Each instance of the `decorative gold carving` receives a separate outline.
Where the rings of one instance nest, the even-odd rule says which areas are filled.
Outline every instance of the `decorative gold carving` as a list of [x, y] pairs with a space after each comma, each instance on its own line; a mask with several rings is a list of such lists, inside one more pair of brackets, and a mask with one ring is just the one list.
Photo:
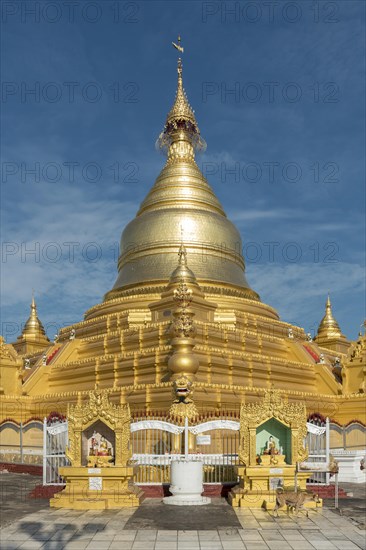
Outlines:
[[339, 472], [339, 465], [332, 454], [330, 454], [329, 459], [328, 469], [331, 474], [335, 474]]
[[193, 391], [193, 385], [191, 381], [185, 376], [181, 376], [174, 381], [173, 386], [173, 396], [174, 400], [170, 408], [170, 416], [174, 417], [182, 418], [187, 417], [191, 419], [198, 415], [198, 411], [194, 402], [191, 398]]
[[174, 300], [178, 305], [179, 307], [183, 308], [187, 308], [191, 303], [193, 298], [193, 294], [192, 289], [188, 288], [187, 284], [182, 281], [181, 281], [177, 289], [174, 290]]
[[81, 440], [83, 432], [99, 420], [106, 424], [115, 434], [115, 466], [122, 466], [126, 465], [130, 457], [129, 445], [130, 435], [130, 422], [131, 418], [129, 405], [125, 403], [118, 405], [111, 403], [105, 390], [95, 390], [89, 392], [89, 400], [83, 404], [79, 393], [77, 405], [68, 405], [67, 415], [68, 421], [69, 441], [69, 445], [66, 450], [66, 455], [73, 466], [82, 466], [82, 457]]
[[170, 416], [173, 417], [183, 418], [187, 417], [190, 420], [194, 418], [198, 415], [198, 410], [196, 407], [195, 403], [192, 401], [188, 403], [182, 402], [174, 402], [171, 406], [169, 412]]
[[192, 313], [188, 312], [182, 308], [181, 310], [174, 313], [174, 319], [172, 327], [172, 332], [174, 336], [178, 338], [180, 337], [191, 338], [195, 336], [196, 330], [193, 321], [193, 317]]
[[0, 338], [0, 357], [3, 358], [10, 358], [12, 357], [8, 346], [5, 342], [4, 338], [1, 335]]
[[307, 431], [306, 422], [307, 417], [305, 403], [288, 403], [287, 398], [282, 398], [278, 391], [271, 389], [265, 393], [263, 401], [258, 403], [250, 403], [241, 405], [240, 418], [240, 439], [239, 458], [240, 462], [248, 466], [252, 466], [256, 464], [256, 429], [263, 423], [272, 418], [276, 419], [287, 427], [291, 429], [291, 459], [293, 464], [299, 461], [303, 461], [307, 456], [307, 452], [303, 445], [303, 440], [305, 439]]
[[193, 321], [194, 313], [189, 307], [193, 298], [193, 290], [188, 286], [186, 281], [191, 281], [192, 284], [196, 284], [194, 275], [187, 266], [186, 251], [183, 243], [180, 247], [178, 255], [179, 259], [178, 266], [174, 271], [170, 279], [170, 283], [173, 283], [177, 278], [179, 282], [177, 287], [174, 291], [173, 297], [177, 306], [173, 313], [173, 320], [170, 331], [173, 337], [171, 342], [173, 353], [168, 362], [168, 367], [171, 373], [176, 376], [189, 376], [193, 378], [199, 367], [199, 363], [197, 358], [193, 351], [195, 345], [194, 338], [196, 334], [196, 328]]
[[366, 349], [366, 335], [361, 336], [363, 335], [360, 334], [358, 340], [353, 343], [352, 344], [349, 349], [347, 354], [346, 363], [352, 363], [352, 362], [357, 360], [358, 359], [362, 356]]

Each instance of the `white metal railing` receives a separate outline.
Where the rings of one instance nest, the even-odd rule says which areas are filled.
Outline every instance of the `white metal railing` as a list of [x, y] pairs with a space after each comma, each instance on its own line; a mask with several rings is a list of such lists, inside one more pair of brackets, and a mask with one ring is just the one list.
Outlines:
[[[168, 465], [173, 461], [186, 459], [184, 454], [176, 454], [171, 454], [162, 455], [148, 454], [133, 454], [131, 460], [139, 465]], [[191, 461], [203, 462], [204, 465], [209, 465], [213, 464], [220, 465], [237, 465], [238, 454], [229, 455], [213, 454], [189, 453], [187, 458]]]
[[[172, 424], [163, 420], [151, 420], [143, 419], [133, 422], [131, 426], [132, 460], [138, 467], [136, 482], [140, 484], [156, 484], [170, 481], [170, 465], [172, 461], [186, 459], [203, 461], [204, 483], [238, 482], [234, 466], [238, 464], [239, 422], [231, 420], [216, 418], [193, 426], [188, 426], [188, 419], [185, 419], [184, 426]], [[212, 433], [212, 435], [204, 435], [202, 434]]]
[[[160, 455], [140, 453], [142, 454], [133, 454], [131, 459], [133, 463], [139, 466], [136, 482], [140, 484], [150, 484], [170, 482], [170, 467], [172, 462], [185, 459], [186, 455], [177, 453]], [[188, 453], [189, 460], [195, 461], [203, 463], [204, 483], [238, 482], [234, 468], [238, 463], [238, 455], [234, 454], [228, 455], [214, 454]]]
[[67, 421], [62, 422], [58, 422], [48, 425], [46, 417], [43, 426], [43, 485], [63, 485], [64, 483], [63, 477], [59, 475], [59, 468], [68, 464], [68, 460], [65, 453], [68, 439], [68, 425]]
[[320, 426], [313, 424], [310, 422], [307, 423], [308, 429], [308, 433], [306, 439], [306, 445], [308, 449], [308, 462], [324, 465], [322, 470], [319, 466], [319, 471], [314, 472], [309, 475], [309, 480], [311, 483], [315, 483], [319, 485], [329, 485], [330, 473], [326, 470], [325, 466], [329, 464], [330, 458], [330, 427], [329, 418], [326, 418], [325, 426]]

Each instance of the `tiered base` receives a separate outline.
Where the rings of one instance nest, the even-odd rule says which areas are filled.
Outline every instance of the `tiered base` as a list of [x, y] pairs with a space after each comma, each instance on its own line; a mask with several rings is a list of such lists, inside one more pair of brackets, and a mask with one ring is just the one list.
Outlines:
[[173, 496], [165, 497], [163, 499], [164, 504], [170, 505], [183, 506], [191, 506], [206, 505], [211, 503], [211, 498], [207, 497], [199, 496], [200, 497], [194, 496], [190, 497], [189, 495], [177, 495]]
[[133, 467], [118, 467], [98, 468], [76, 467], [63, 467], [58, 471], [66, 480], [66, 488], [61, 492], [56, 494], [50, 501], [50, 506], [57, 508], [65, 508], [83, 510], [116, 509], [128, 507], [135, 507], [139, 506], [143, 499], [143, 491], [133, 484], [134, 472]]
[[[285, 490], [294, 491], [295, 479], [295, 466], [284, 465], [279, 468], [271, 468], [263, 466], [248, 467], [242, 466], [237, 467], [237, 473], [240, 477], [240, 483], [229, 492], [228, 499], [230, 504], [234, 507], [242, 507], [247, 508], [273, 510], [276, 503], [276, 492], [277, 488], [281, 487]], [[306, 480], [310, 473], [297, 473], [297, 491], [306, 491]], [[323, 505], [321, 499], [319, 504], [314, 501], [308, 501], [304, 504], [304, 508], [315, 508]]]

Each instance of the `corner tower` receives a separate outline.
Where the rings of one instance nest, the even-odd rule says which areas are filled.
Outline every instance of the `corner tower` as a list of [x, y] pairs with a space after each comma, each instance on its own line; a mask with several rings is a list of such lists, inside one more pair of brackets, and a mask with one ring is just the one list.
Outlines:
[[338, 323], [333, 315], [331, 302], [329, 294], [328, 295], [326, 303], [325, 314], [320, 323], [318, 329], [315, 339], [316, 343], [320, 346], [341, 353], [347, 353], [350, 344], [347, 339], [342, 333]]
[[38, 317], [36, 303], [33, 294], [32, 296], [32, 301], [30, 307], [30, 315], [24, 326], [22, 333], [18, 338], [16, 342], [12, 344], [14, 349], [20, 354], [29, 354], [41, 351], [50, 346], [51, 344], [47, 337], [42, 323]]

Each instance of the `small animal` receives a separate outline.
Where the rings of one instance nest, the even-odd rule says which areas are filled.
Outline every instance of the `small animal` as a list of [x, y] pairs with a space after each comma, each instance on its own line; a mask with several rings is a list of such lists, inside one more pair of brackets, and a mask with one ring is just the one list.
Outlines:
[[[278, 509], [286, 505], [288, 510], [291, 508], [295, 509], [296, 515], [297, 516], [299, 512], [307, 501], [313, 501], [320, 504], [320, 500], [318, 494], [314, 493], [298, 492], [285, 492], [278, 490], [276, 494], [276, 502], [274, 510], [274, 515], [278, 515]], [[306, 511], [306, 515], [308, 518], [308, 511]]]

